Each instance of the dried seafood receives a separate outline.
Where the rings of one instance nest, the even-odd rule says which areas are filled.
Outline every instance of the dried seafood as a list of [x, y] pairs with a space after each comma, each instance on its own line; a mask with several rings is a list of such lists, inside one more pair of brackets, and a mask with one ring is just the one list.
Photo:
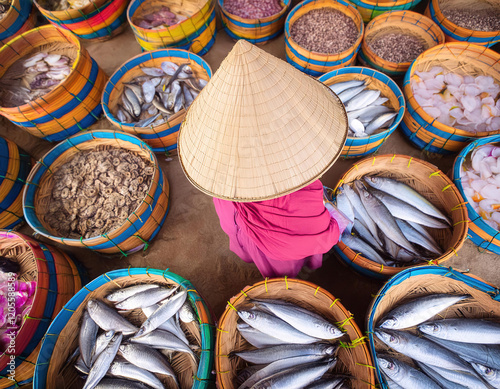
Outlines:
[[11, 7], [11, 0], [1, 0], [0, 3], [0, 20], [4, 19], [3, 18], [10, 9]]
[[186, 16], [171, 12], [170, 7], [162, 6], [159, 10], [146, 14], [140, 18], [137, 18], [134, 23], [139, 27], [147, 29], [155, 30], [160, 29], [164, 29], [179, 23], [187, 19]]
[[54, 11], [63, 11], [69, 9], [81, 9], [94, 2], [91, 0], [58, 0], [56, 1], [50, 0], [40, 4], [41, 6], [49, 10]]
[[143, 159], [134, 152], [118, 148], [80, 152], [72, 159], [63, 165], [53, 174], [53, 187], [45, 219], [52, 229], [56, 230], [60, 236], [70, 238], [89, 238], [101, 235], [110, 231], [124, 223], [129, 216], [143, 201], [151, 183], [154, 167], [150, 162]]

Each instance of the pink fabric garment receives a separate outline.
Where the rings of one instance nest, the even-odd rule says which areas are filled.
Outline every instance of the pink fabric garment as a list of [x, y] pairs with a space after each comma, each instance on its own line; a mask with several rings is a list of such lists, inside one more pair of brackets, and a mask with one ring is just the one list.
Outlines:
[[264, 277], [285, 276], [295, 277], [303, 266], [307, 265], [313, 269], [319, 268], [322, 263], [322, 254], [330, 250], [332, 246], [338, 242], [340, 232], [336, 221], [330, 215], [323, 203], [323, 188], [322, 183], [318, 180], [308, 186], [291, 194], [276, 199], [249, 203], [238, 203], [214, 198], [214, 204], [220, 220], [222, 228], [230, 238], [230, 249], [246, 262], [251, 262], [255, 263]]

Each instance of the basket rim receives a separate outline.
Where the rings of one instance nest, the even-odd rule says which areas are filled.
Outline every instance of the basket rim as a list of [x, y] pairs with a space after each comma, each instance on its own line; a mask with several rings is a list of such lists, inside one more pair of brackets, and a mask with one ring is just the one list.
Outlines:
[[366, 3], [366, 5], [377, 6], [383, 8], [391, 8], [395, 6], [402, 6], [408, 4], [417, 4], [422, 0], [386, 0], [387, 4], [388, 5], [380, 4], [380, 0], [350, 0], [350, 1], [358, 6], [363, 7]]

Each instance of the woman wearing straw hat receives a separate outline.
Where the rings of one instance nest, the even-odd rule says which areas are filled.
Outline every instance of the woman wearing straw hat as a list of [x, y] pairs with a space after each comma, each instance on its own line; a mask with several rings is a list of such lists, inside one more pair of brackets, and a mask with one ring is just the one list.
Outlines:
[[230, 249], [246, 262], [254, 262], [264, 277], [285, 276], [295, 277], [304, 265], [314, 269], [321, 267], [323, 254], [336, 244], [348, 221], [332, 207], [326, 210], [323, 200], [323, 186], [318, 179], [332, 166], [340, 154], [347, 135], [347, 118], [341, 102], [327, 87], [246, 41], [240, 40], [235, 45], [211, 80], [192, 104], [181, 128], [178, 142], [180, 161], [184, 172], [192, 184], [202, 191], [214, 197], [214, 203], [222, 228], [230, 237]]

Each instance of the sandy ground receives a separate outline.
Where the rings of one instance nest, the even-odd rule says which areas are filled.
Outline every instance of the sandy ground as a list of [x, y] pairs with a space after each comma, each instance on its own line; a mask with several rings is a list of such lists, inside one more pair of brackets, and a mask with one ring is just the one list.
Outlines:
[[[114, 269], [133, 267], [148, 267], [170, 270], [190, 280], [210, 305], [216, 317], [220, 317], [228, 300], [246, 286], [263, 279], [254, 266], [243, 262], [229, 250], [227, 237], [221, 229], [211, 198], [195, 189], [184, 176], [177, 157], [167, 162], [164, 155], [158, 155], [161, 167], [165, 172], [171, 187], [171, 207], [164, 226], [147, 251], [134, 254], [128, 257], [105, 257], [87, 250], [70, 250], [78, 260], [84, 264], [92, 278]], [[309, 275], [308, 280], [321, 286], [335, 295], [353, 314], [358, 324], [364, 329], [370, 301], [384, 283], [358, 274], [339, 261], [331, 252], [324, 256], [324, 264], [321, 269]], [[85, 44], [90, 53], [104, 71], [110, 75], [128, 59], [140, 53], [140, 48], [129, 27], [125, 32], [112, 40], [104, 43]], [[485, 253], [480, 254], [473, 242], [467, 241], [456, 257], [446, 262], [446, 266], [466, 270], [496, 285], [500, 285], [500, 274], [497, 255]], [[425, 159], [439, 167], [445, 173], [449, 173], [454, 157], [428, 156], [412, 146], [397, 129], [380, 149], [379, 154], [405, 154]], [[37, 159], [50, 149], [52, 145], [28, 134], [0, 117], [0, 135], [14, 141]], [[215, 72], [234, 43], [223, 31], [219, 31], [214, 47], [204, 58]], [[356, 160], [339, 160], [321, 179], [326, 186], [334, 187], [343, 174]], [[276, 56], [285, 59], [283, 35], [262, 48]], [[95, 128], [112, 128], [104, 118]], [[33, 232], [27, 225], [21, 231], [28, 234]]]

